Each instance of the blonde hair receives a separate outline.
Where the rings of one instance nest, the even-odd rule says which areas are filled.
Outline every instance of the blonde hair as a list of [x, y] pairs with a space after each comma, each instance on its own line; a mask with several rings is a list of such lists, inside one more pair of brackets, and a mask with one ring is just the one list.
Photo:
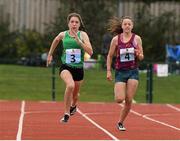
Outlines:
[[67, 23], [69, 23], [70, 19], [73, 17], [77, 17], [79, 19], [80, 23], [80, 28], [78, 29], [85, 31], [85, 27], [81, 17], [80, 14], [76, 13], [70, 13], [67, 18]]
[[116, 17], [114, 17], [108, 20], [108, 26], [107, 24], [108, 28], [108, 31], [116, 35], [122, 33], [123, 31], [121, 25], [122, 27], [122, 23], [124, 19], [130, 19], [133, 23], [133, 19], [129, 16], [122, 16], [124, 17], [120, 17], [122, 18], [120, 19]]

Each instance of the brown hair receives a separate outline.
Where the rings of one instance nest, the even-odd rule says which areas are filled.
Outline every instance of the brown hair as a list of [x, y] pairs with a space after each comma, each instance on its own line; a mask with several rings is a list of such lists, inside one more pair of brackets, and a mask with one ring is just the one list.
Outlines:
[[108, 23], [107, 27], [108, 25], [108, 31], [109, 31], [114, 34], [116, 35], [122, 33], [123, 31], [121, 26], [124, 19], [130, 19], [133, 23], [133, 19], [131, 17], [127, 16], [122, 16], [124, 17], [120, 17], [122, 18], [120, 19], [116, 17], [112, 17], [114, 18], [109, 19]]
[[70, 13], [67, 18], [67, 22], [68, 24], [72, 16], [73, 17], [77, 17], [79, 19], [80, 23], [80, 28], [78, 29], [85, 31], [85, 27], [81, 17], [80, 14], [76, 13]]

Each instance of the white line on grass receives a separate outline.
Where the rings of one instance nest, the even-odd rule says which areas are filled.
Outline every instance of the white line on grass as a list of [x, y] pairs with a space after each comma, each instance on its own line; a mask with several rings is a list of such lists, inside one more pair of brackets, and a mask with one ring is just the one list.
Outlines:
[[[163, 125], [174, 129], [179, 131], [180, 129], [180, 128], [173, 126], [168, 124], [154, 119], [149, 117], [147, 117], [151, 115], [146, 116], [148, 115], [144, 115], [137, 112], [133, 110], [130, 110], [130, 112], [136, 115], [144, 118], [151, 121], [158, 123]], [[118, 104], [122, 107], [124, 106], [122, 104]]]
[[114, 140], [120, 140], [117, 138], [105, 129], [99, 125], [87, 116], [78, 109], [77, 108], [78, 113], [83, 116], [83, 117], [89, 121], [98, 128], [102, 130], [104, 132]]
[[26, 113], [24, 113], [25, 107], [25, 101], [22, 101], [21, 104], [21, 114], [19, 120], [18, 132], [17, 133], [16, 140], [21, 140], [22, 131], [23, 125], [24, 114]]
[[178, 108], [170, 104], [166, 104], [167, 106], [178, 111], [179, 112], [180, 112], [180, 108]]

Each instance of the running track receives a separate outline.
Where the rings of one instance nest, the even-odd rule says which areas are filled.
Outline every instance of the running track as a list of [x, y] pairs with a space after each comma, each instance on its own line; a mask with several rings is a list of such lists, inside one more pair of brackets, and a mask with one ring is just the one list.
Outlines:
[[63, 102], [50, 102], [14, 101], [0, 101], [0, 140], [180, 140], [180, 104], [173, 105], [171, 104], [134, 104], [131, 111], [126, 120], [125, 125], [128, 131], [122, 132], [118, 131], [116, 127], [116, 123], [118, 119], [120, 110], [123, 106], [113, 103], [92, 103], [79, 102], [78, 112], [72, 116], [67, 124], [63, 124], [59, 122], [59, 120], [63, 114]]

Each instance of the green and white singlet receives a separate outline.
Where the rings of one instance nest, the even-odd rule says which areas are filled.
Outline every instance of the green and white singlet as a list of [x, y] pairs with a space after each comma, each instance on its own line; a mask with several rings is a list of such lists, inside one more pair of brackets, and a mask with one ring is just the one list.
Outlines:
[[[78, 44], [74, 38], [69, 35], [69, 31], [65, 31], [65, 35], [62, 41], [63, 41], [63, 50], [61, 58], [62, 64], [65, 64], [74, 68], [83, 68], [84, 58], [84, 53], [85, 53], [83, 48]], [[78, 34], [77, 32], [79, 39], [80, 37], [80, 31], [78, 31]]]

